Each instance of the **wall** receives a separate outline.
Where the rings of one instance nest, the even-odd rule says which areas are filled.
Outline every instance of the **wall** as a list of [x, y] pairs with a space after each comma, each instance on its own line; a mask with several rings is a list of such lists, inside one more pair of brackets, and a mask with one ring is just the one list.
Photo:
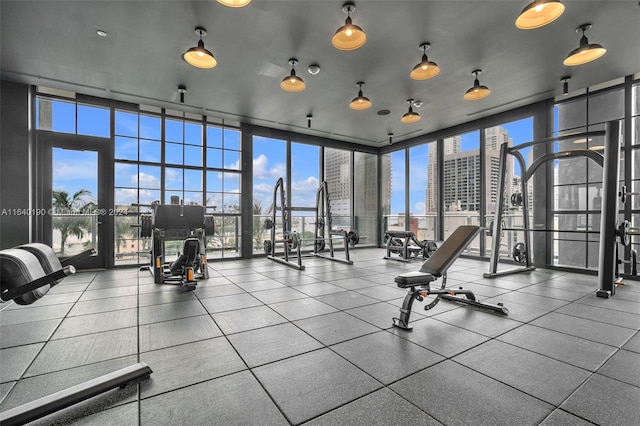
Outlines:
[[30, 168], [29, 153], [30, 138], [29, 127], [29, 86], [21, 84], [9, 82], [2, 80], [0, 88], [0, 215], [0, 249], [11, 247], [30, 242], [30, 209], [29, 172]]

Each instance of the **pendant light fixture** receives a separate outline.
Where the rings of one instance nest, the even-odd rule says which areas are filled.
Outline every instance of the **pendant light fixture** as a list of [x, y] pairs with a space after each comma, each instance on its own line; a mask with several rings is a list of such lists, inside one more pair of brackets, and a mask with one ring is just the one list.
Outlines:
[[358, 96], [352, 100], [350, 104], [350, 108], [356, 110], [365, 110], [371, 107], [372, 103], [369, 98], [363, 96], [363, 93], [361, 87], [366, 83], [362, 82], [358, 82], [357, 84], [359, 88]]
[[198, 68], [208, 69], [213, 68], [217, 65], [217, 61], [213, 54], [209, 50], [205, 49], [202, 37], [206, 36], [206, 29], [202, 27], [196, 27], [195, 32], [199, 35], [200, 39], [196, 47], [193, 47], [187, 50], [182, 56], [183, 60], [184, 60], [191, 65]]
[[436, 63], [428, 60], [426, 53], [426, 50], [430, 48], [430, 43], [427, 42], [420, 44], [419, 48], [423, 50], [422, 60], [419, 64], [415, 65], [413, 69], [410, 74], [410, 77], [415, 80], [424, 80], [432, 78], [436, 76], [440, 73], [440, 69]]
[[515, 22], [516, 27], [523, 29], [535, 29], [546, 25], [556, 20], [563, 14], [565, 7], [561, 1], [557, 0], [535, 0], [525, 7], [517, 18]]
[[606, 53], [606, 49], [601, 44], [590, 44], [584, 32], [592, 27], [592, 24], [588, 23], [580, 26], [576, 29], [576, 33], [582, 31], [582, 35], [579, 47], [570, 52], [566, 59], [563, 62], [565, 66], [575, 66], [585, 64], [601, 57]]
[[224, 5], [229, 7], [238, 8], [243, 7], [247, 5], [252, 1], [250, 0], [216, 0], [220, 3]]
[[290, 75], [284, 78], [280, 84], [280, 86], [284, 91], [291, 92], [300, 92], [306, 89], [306, 85], [302, 79], [296, 75], [294, 67], [298, 62], [296, 58], [291, 58], [288, 63], [292, 65], [292, 69]]
[[403, 115], [400, 120], [403, 123], [407, 124], [414, 123], [420, 120], [421, 118], [419, 114], [413, 111], [412, 107], [414, 100], [412, 99], [408, 99], [407, 101], [409, 104], [409, 108], [408, 112]]
[[332, 39], [332, 43], [334, 47], [340, 50], [354, 50], [364, 45], [366, 41], [366, 35], [361, 27], [353, 24], [350, 15], [355, 9], [355, 4], [352, 2], [346, 2], [343, 6], [342, 10], [348, 15], [344, 26], [341, 27], [337, 30]]
[[483, 71], [479, 69], [475, 69], [471, 74], [475, 76], [474, 86], [467, 91], [464, 96], [464, 100], [478, 100], [487, 97], [491, 93], [490, 89], [486, 86], [480, 84], [478, 79], [478, 75]]
[[564, 76], [560, 79], [563, 83], [563, 95], [567, 95], [569, 92], [568, 80], [571, 79], [571, 76]]

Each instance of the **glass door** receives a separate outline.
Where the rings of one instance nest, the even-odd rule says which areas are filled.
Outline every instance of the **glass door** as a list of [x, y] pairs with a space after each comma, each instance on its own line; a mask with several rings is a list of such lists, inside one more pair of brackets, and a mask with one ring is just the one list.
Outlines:
[[41, 155], [40, 202], [47, 213], [42, 220], [42, 240], [53, 248], [59, 258], [67, 258], [93, 248], [98, 254], [74, 264], [77, 268], [107, 268], [112, 266], [112, 246], [107, 242], [113, 239], [112, 233], [114, 216], [112, 195], [108, 185], [113, 183], [113, 175], [109, 166], [112, 162], [112, 157], [109, 139], [55, 133], [41, 132], [38, 136], [39, 144], [42, 148]]

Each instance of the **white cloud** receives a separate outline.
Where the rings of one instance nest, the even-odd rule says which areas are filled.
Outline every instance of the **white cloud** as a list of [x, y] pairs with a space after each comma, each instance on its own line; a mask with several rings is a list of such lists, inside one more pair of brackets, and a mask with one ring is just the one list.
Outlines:
[[294, 193], [298, 191], [311, 191], [316, 192], [319, 186], [319, 180], [315, 177], [311, 176], [301, 181], [292, 181], [292, 192]]
[[168, 181], [176, 181], [180, 180], [182, 176], [175, 170], [171, 169], [166, 169], [166, 177]]
[[286, 165], [282, 163], [275, 164], [273, 167], [269, 168], [269, 161], [266, 155], [261, 154], [256, 158], [254, 158], [253, 163], [253, 169], [254, 179], [266, 179], [271, 178], [276, 180], [281, 177], [284, 177], [286, 173]]
[[426, 203], [422, 202], [418, 202], [414, 205], [414, 209], [413, 211], [415, 214], [422, 215], [426, 214]]
[[142, 172], [137, 175], [132, 176], [132, 181], [142, 187], [151, 188], [160, 188], [160, 183], [156, 177]]
[[131, 188], [116, 188], [115, 193], [115, 204], [118, 206], [127, 206], [137, 202], [137, 189]]

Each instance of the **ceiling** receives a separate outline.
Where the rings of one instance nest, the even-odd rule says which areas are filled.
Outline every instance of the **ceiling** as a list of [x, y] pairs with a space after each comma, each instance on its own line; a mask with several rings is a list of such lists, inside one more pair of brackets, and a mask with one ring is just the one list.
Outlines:
[[[215, 1], [99, 1], [1, 1], [0, 5], [1, 23], [1, 70], [3, 79], [74, 91], [83, 94], [205, 114], [214, 117], [378, 147], [387, 144], [389, 131], [397, 142], [562, 94], [561, 77], [570, 75], [570, 92], [640, 71], [640, 7], [638, 1], [565, 1], [566, 11], [558, 20], [544, 27], [528, 31], [516, 29], [514, 20], [529, 0], [497, 1], [357, 1], [352, 20], [367, 33], [367, 43], [355, 51], [339, 51], [331, 45], [332, 34], [346, 21], [342, 0], [255, 0], [245, 8], [228, 8]], [[608, 54], [594, 62], [571, 69], [561, 63], [580, 42], [574, 28], [588, 22], [594, 25], [586, 34], [590, 42], [604, 45]], [[218, 67], [207, 70], [193, 68], [181, 59], [181, 53], [197, 44], [196, 26], [206, 27], [205, 47], [217, 57]], [[408, 74], [421, 58], [423, 41], [432, 43], [427, 56], [441, 67], [441, 74], [430, 80], [412, 81]], [[308, 85], [304, 92], [287, 94], [278, 85], [291, 70], [288, 60], [294, 56], [299, 62], [295, 69]], [[473, 85], [473, 69], [483, 69], [478, 80], [493, 91], [489, 97], [476, 101], [465, 101], [462, 94]], [[358, 94], [357, 81], [364, 81], [363, 92], [374, 104], [366, 111], [352, 111], [347, 104]], [[409, 97], [424, 102], [417, 110], [423, 120], [413, 124], [403, 124], [398, 120], [407, 110]], [[187, 86], [184, 106], [179, 104], [178, 84]], [[306, 71], [310, 64], [320, 65], [320, 72], [313, 76]], [[105, 38], [96, 35], [97, 29], [109, 33]], [[311, 128], [307, 128], [307, 115], [312, 113]], [[391, 112], [387, 115], [377, 115], [383, 108]]]

